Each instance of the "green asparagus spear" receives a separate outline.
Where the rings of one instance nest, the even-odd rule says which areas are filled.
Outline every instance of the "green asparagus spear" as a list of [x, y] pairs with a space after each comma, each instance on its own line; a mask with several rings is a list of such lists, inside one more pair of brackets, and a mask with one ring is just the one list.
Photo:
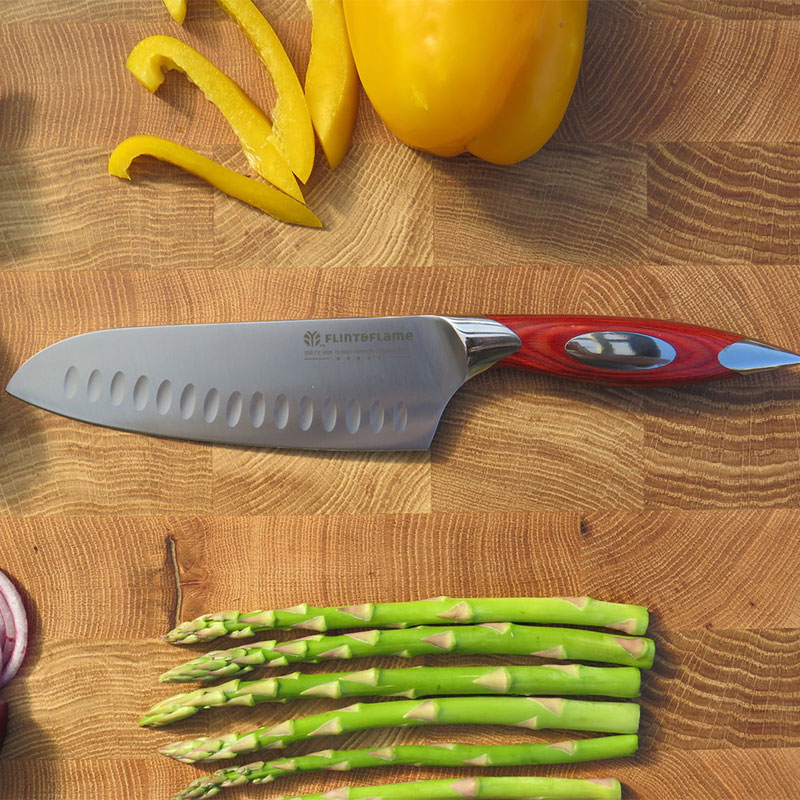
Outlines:
[[218, 770], [211, 774], [199, 778], [172, 798], [172, 800], [204, 800], [215, 795], [223, 788], [248, 784], [264, 784], [286, 775], [302, 772], [322, 770], [346, 771], [352, 769], [393, 765], [414, 765], [428, 767], [497, 767], [571, 763], [628, 756], [637, 750], [639, 738], [635, 735], [615, 735], [579, 740], [572, 740], [553, 743], [478, 746], [454, 744], [430, 745], [409, 745], [371, 749], [336, 751], [331, 750], [269, 762], [261, 762]]
[[575, 800], [621, 800], [621, 784], [614, 778], [582, 779], [527, 777], [491, 777], [477, 778], [471, 777], [462, 779], [428, 780], [368, 787], [344, 787], [322, 794], [297, 795], [280, 797], [275, 800], [419, 800], [422, 796], [428, 800], [443, 800], [471, 798], [478, 800]]
[[585, 701], [551, 697], [522, 698], [494, 697], [490, 700], [482, 697], [457, 697], [421, 701], [397, 701], [357, 704], [330, 712], [293, 719], [245, 733], [234, 733], [215, 738], [203, 738], [172, 743], [161, 748], [160, 753], [187, 763], [225, 759], [262, 749], [278, 748], [316, 736], [346, 733], [368, 729], [443, 724], [499, 724], [538, 730], [551, 728], [612, 733], [637, 733], [639, 721], [639, 706], [632, 703]]
[[509, 623], [486, 623], [473, 626], [457, 626], [452, 628], [422, 627], [399, 630], [378, 630], [355, 632], [333, 636], [313, 635], [280, 643], [273, 640], [219, 651], [212, 651], [164, 673], [159, 679], [163, 682], [180, 682], [246, 675], [259, 665], [280, 666], [298, 662], [314, 663], [329, 659], [348, 659], [365, 656], [412, 656], [461, 653], [466, 654], [533, 656], [563, 660], [583, 660], [649, 668], [653, 663], [654, 645], [649, 638], [631, 637], [581, 629], [514, 625]]
[[443, 800], [471, 798], [478, 800], [577, 800], [621, 800], [621, 784], [614, 778], [582, 779], [527, 777], [491, 777], [477, 778], [471, 777], [462, 779], [428, 780], [368, 787], [344, 787], [321, 794], [294, 795], [281, 797], [275, 800], [420, 800]]
[[444, 625], [492, 622], [506, 622], [575, 625], [613, 628], [629, 634], [644, 634], [648, 624], [648, 610], [640, 606], [600, 601], [587, 597], [517, 598], [485, 598], [471, 599], [441, 597], [425, 600], [396, 603], [367, 603], [342, 607], [317, 607], [303, 604], [287, 609], [247, 611], [228, 611], [205, 615], [180, 624], [166, 635], [167, 641], [185, 644], [212, 640], [225, 635], [241, 638], [248, 637], [265, 630], [276, 629], [302, 628], [322, 632], [333, 629], [346, 629], [368, 627], [407, 627], [419, 625]]
[[548, 666], [468, 667], [435, 667], [421, 666], [403, 669], [373, 669], [357, 672], [310, 674], [297, 673], [254, 681], [235, 679], [214, 687], [176, 695], [153, 706], [138, 723], [143, 726], [160, 726], [191, 716], [203, 709], [233, 705], [253, 706], [260, 703], [306, 697], [330, 697], [402, 696], [412, 698], [440, 695], [595, 695], [617, 697], [634, 697], [638, 695], [640, 684], [640, 671], [632, 667], [593, 667], [574, 664]]

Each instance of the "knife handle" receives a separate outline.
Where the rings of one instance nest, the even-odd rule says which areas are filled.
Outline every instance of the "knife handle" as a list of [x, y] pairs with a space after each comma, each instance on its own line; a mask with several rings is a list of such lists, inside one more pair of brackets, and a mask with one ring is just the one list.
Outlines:
[[491, 317], [516, 333], [523, 342], [519, 350], [498, 362], [498, 366], [515, 367], [573, 379], [623, 385], [657, 386], [699, 382], [736, 376], [737, 372], [722, 365], [718, 356], [726, 347], [743, 339], [739, 335], [701, 326], [677, 322], [600, 316], [544, 315], [540, 316], [501, 316]]

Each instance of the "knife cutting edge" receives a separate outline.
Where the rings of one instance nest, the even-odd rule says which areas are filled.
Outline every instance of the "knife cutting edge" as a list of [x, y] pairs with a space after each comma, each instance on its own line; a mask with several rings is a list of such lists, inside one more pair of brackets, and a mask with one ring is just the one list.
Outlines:
[[516, 367], [573, 379], [631, 386], [663, 386], [711, 380], [800, 363], [798, 354], [720, 330], [677, 322], [601, 316], [508, 316], [469, 318], [420, 316], [296, 320], [116, 328], [85, 333], [57, 342], [34, 355], [17, 370], [6, 388], [14, 397], [61, 415], [104, 426], [167, 437], [245, 445], [310, 449], [359, 450], [421, 450], [429, 447], [447, 402], [467, 379], [492, 366]]

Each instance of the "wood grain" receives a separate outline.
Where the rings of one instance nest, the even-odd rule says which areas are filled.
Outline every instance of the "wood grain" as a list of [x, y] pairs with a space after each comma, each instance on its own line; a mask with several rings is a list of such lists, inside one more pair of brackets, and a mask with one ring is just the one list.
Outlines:
[[633, 0], [634, 4], [638, 2], [646, 5], [648, 13], [652, 16], [687, 18], [703, 17], [713, 19], [736, 20], [796, 19], [800, 14], [797, 4], [790, 0]]
[[492, 265], [496, 264], [542, 266], [561, 264], [601, 267], [644, 263], [647, 241], [640, 236], [647, 223], [647, 176], [645, 152], [641, 145], [551, 144], [540, 156], [508, 168], [468, 159], [435, 162], [435, 239], [441, 265]]
[[798, 723], [800, 678], [795, 668], [800, 632], [796, 629], [769, 629], [765, 630], [718, 630], [664, 635], [659, 638], [659, 660], [642, 693], [649, 718], [646, 729], [644, 751], [655, 747], [706, 750], [710, 749], [791, 747], [797, 745], [800, 727]]
[[[416, 268], [433, 264], [435, 227], [432, 169], [408, 148], [395, 141], [353, 145], [345, 162], [333, 173], [328, 173], [323, 156], [318, 154], [315, 170], [304, 191], [308, 203], [325, 222], [326, 230], [302, 229], [274, 222], [269, 231], [264, 230], [263, 214], [219, 193], [213, 197], [214, 224], [214, 248], [209, 254], [209, 266], [220, 265], [233, 269], [246, 268], [260, 271], [266, 268], [317, 267], [333, 268], [367, 265], [380, 269], [392, 267]], [[233, 169], [242, 156], [229, 147], [216, 158]]]
[[[232, 730], [337, 707], [331, 699], [202, 714], [165, 730], [138, 729], [137, 715], [171, 691], [155, 678], [199, 649], [170, 647], [159, 638], [175, 621], [220, 608], [408, 599], [432, 595], [586, 594], [649, 605], [659, 658], [643, 685], [642, 748], [634, 759], [536, 770], [545, 774], [620, 777], [628, 800], [796, 800], [800, 795], [800, 585], [798, 581], [800, 506], [800, 372], [791, 369], [684, 389], [639, 390], [590, 387], [512, 370], [492, 370], [471, 380], [452, 398], [429, 453], [323, 454], [222, 447], [150, 438], [83, 425], [0, 396], [0, 564], [23, 588], [32, 623], [32, 644], [20, 677], [2, 691], [13, 716], [0, 761], [2, 800], [165, 800], [199, 772], [156, 755], [156, 747], [175, 738]], [[2, 4], [0, 91], [0, 386], [24, 360], [52, 342], [86, 330], [127, 325], [390, 314], [610, 314], [675, 319], [728, 330], [790, 349], [799, 348], [800, 296], [797, 224], [800, 115], [794, 78], [800, 66], [800, 5], [792, 0], [591, 0], [584, 67], [566, 117], [551, 143], [526, 163], [502, 168], [468, 157], [436, 160], [395, 141], [363, 96], [352, 150], [333, 174], [319, 155], [305, 194], [327, 227], [313, 232], [283, 225], [150, 158], [134, 163], [130, 184], [106, 175], [106, 158], [118, 141], [136, 132], [172, 137], [243, 173], [250, 169], [224, 119], [181, 74], [171, 73], [155, 96], [140, 87], [123, 65], [135, 42], [154, 33], [172, 34], [200, 49], [268, 109], [275, 93], [239, 30], [211, 0], [191, 0], [185, 26], [174, 25], [160, 0], [23, 1]], [[510, 742], [539, 737], [494, 727], [368, 732], [297, 747], [372, 746], [404, 741]], [[303, 0], [260, 0], [302, 78], [308, 61], [310, 20]], [[432, 772], [406, 769], [286, 777], [286, 793], [437, 775]], [[225, 791], [234, 800], [270, 794], [246, 789]], [[517, 662], [461, 656], [453, 664]], [[405, 666], [392, 658], [358, 665]]]
[[[488, 510], [546, 508], [551, 510], [616, 508], [642, 505], [644, 486], [641, 465], [643, 434], [639, 397], [631, 390], [591, 389], [579, 384], [555, 385], [558, 379], [515, 371], [499, 370], [479, 377], [461, 390], [452, 401], [432, 448], [433, 470], [432, 477], [434, 508], [452, 511], [478, 507]], [[492, 454], [492, 442], [502, 439], [508, 446], [502, 453]], [[584, 413], [591, 414], [593, 424], [589, 427], [576, 422]], [[566, 464], [580, 465], [581, 482], [574, 481], [575, 471]], [[553, 428], [560, 430], [557, 445]], [[529, 402], [536, 395], [536, 404]]]
[[[629, 596], [634, 594], [655, 611], [651, 621], [656, 630], [767, 629], [797, 629], [800, 615], [797, 597], [780, 589], [796, 585], [795, 566], [799, 558], [797, 538], [793, 534], [800, 522], [796, 509], [780, 510], [740, 510], [735, 511], [661, 511], [635, 514], [614, 512], [584, 515], [581, 528], [585, 550], [583, 581], [588, 591], [599, 592], [611, 586]], [[632, 567], [628, 554], [635, 554], [636, 566]]]
[[347, 453], [319, 454], [275, 452], [268, 454], [259, 449], [239, 448], [215, 448], [213, 454], [213, 508], [217, 514], [346, 513], [383, 513], [387, 512], [424, 513], [432, 509], [429, 453]]
[[[800, 34], [794, 18], [750, 19], [746, 15], [759, 5], [739, 2], [740, 17], [725, 17], [725, 0], [700, 3], [669, 2], [643, 14], [596, 13], [615, 3], [592, 3], [584, 59], [575, 96], [555, 140], [585, 142], [793, 142], [800, 117], [788, 76], [798, 67]], [[684, 19], [676, 18], [678, 10], [687, 13]], [[697, 12], [711, 9], [710, 16]]]
[[648, 164], [648, 216], [652, 223], [649, 240], [651, 260], [655, 263], [682, 263], [691, 258], [720, 263], [731, 261], [756, 264], [775, 263], [794, 265], [800, 260], [800, 251], [795, 231], [796, 220], [800, 204], [796, 188], [796, 173], [800, 150], [798, 145], [747, 144], [697, 145], [679, 143], [650, 146]]
[[[575, 591], [579, 540], [576, 516], [568, 514], [354, 515], [322, 517], [318, 515], [227, 519], [213, 523], [213, 538], [203, 537], [205, 553], [196, 561], [196, 529], [184, 540], [185, 529], [174, 530], [180, 578], [188, 583], [183, 587], [181, 617], [193, 618], [215, 603], [219, 606], [261, 607], [268, 601], [281, 608], [294, 601], [298, 579], [312, 596], [337, 598], [332, 603], [346, 603], [348, 597], [369, 598], [379, 591], [387, 601], [439, 595], [444, 579], [453, 593], [468, 595], [481, 584], [490, 595], [500, 592], [557, 594]], [[558, 570], [545, 562], [535, 573], [519, 571], [517, 558], [531, 562], [538, 553], [555, 555], [572, 569]], [[320, 553], [321, 561], [310, 558], [298, 564], [296, 552]], [[481, 559], [463, 559], [464, 552], [481, 553]], [[225, 553], [225, 560], [216, 560], [215, 555]], [[209, 523], [199, 523], [211, 534]], [[185, 558], [192, 558], [191, 566], [185, 567]], [[362, 554], [357, 562], [352, 557], [355, 552]]]

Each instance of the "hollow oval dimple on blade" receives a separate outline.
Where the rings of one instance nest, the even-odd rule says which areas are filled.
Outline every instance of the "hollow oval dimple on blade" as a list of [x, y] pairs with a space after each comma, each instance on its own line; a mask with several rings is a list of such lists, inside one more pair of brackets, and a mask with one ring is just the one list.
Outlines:
[[314, 408], [313, 401], [309, 396], [305, 395], [300, 398], [298, 406], [298, 425], [302, 431], [308, 431], [313, 423], [314, 413]]
[[148, 403], [150, 390], [150, 383], [149, 378], [145, 375], [140, 375], [135, 383], [133, 391], [133, 398], [134, 408], [138, 411], [144, 410]]
[[237, 391], [234, 391], [229, 398], [226, 408], [226, 424], [231, 428], [237, 427], [241, 419], [243, 407], [243, 402], [241, 393]]
[[219, 391], [215, 388], [210, 388], [206, 394], [203, 406], [203, 418], [207, 423], [211, 423], [215, 421], [219, 412], [220, 400]]
[[283, 394], [279, 394], [275, 401], [273, 414], [276, 427], [280, 430], [284, 430], [288, 426], [289, 410], [289, 403], [287, 397]]
[[95, 369], [91, 373], [87, 382], [87, 395], [89, 402], [94, 403], [99, 399], [102, 389], [102, 377], [99, 370]]
[[322, 424], [325, 431], [330, 433], [336, 427], [338, 412], [336, 403], [332, 398], [328, 397], [324, 401], [322, 409]]
[[168, 413], [172, 404], [172, 383], [168, 380], [162, 380], [159, 386], [156, 395], [156, 406], [158, 413], [164, 415]]
[[347, 405], [345, 417], [347, 429], [349, 433], [354, 434], [358, 432], [361, 424], [361, 408], [359, 402], [355, 399], [351, 399]]
[[77, 368], [74, 366], [70, 366], [67, 370], [64, 379], [64, 394], [67, 399], [72, 399], [77, 394], [79, 377]]
[[396, 433], [400, 434], [404, 432], [407, 426], [408, 418], [406, 406], [404, 402], [398, 402], [393, 411], [393, 426]]
[[120, 371], [114, 373], [111, 381], [109, 395], [110, 402], [115, 406], [120, 406], [123, 401], [126, 389], [126, 381], [124, 373]]
[[369, 420], [370, 418], [370, 427], [374, 433], [379, 433], [383, 429], [384, 421], [384, 411], [380, 401], [375, 400], [370, 409]]
[[193, 416], [196, 406], [196, 390], [193, 384], [189, 383], [184, 388], [181, 394], [180, 405], [180, 412], [183, 419], [188, 420]]
[[264, 424], [266, 417], [266, 402], [263, 393], [257, 390], [252, 396], [249, 407], [250, 421], [254, 428], [259, 428]]

